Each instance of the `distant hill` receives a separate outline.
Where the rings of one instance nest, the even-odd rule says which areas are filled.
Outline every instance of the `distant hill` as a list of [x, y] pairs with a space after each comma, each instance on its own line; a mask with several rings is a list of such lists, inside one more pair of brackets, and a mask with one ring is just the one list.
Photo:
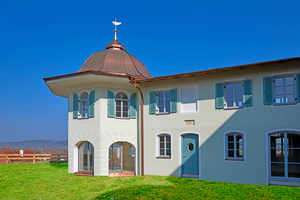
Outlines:
[[45, 140], [26, 140], [28, 141], [16, 142], [0, 142], [0, 147], [2, 147], [2, 148], [8, 145], [11, 147], [17, 147], [30, 149], [31, 148], [54, 148], [67, 147], [68, 145], [68, 141], [66, 140], [61, 141]]

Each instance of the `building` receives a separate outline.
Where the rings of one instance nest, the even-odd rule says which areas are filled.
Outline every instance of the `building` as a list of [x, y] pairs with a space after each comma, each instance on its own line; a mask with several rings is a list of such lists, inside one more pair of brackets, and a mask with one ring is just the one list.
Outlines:
[[300, 57], [277, 60], [230, 67], [157, 77], [152, 77], [142, 62], [127, 52], [115, 37], [112, 43], [108, 44], [104, 50], [95, 53], [88, 58], [77, 73], [43, 79], [54, 94], [68, 99], [68, 123], [69, 173], [76, 173], [80, 172], [97, 176], [127, 176], [139, 174], [190, 177], [207, 180], [266, 185], [272, 184], [300, 186]]

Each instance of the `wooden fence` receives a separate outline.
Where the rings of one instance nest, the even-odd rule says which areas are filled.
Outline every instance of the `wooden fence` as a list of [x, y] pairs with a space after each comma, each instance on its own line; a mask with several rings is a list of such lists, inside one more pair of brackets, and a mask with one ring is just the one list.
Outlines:
[[[0, 154], [0, 160], [4, 160], [5, 160], [5, 164], [8, 165], [9, 161], [21, 161], [32, 160], [33, 164], [35, 164], [37, 160], [38, 161], [43, 160], [47, 160], [51, 162], [53, 161], [59, 163], [68, 161], [68, 154]], [[2, 159], [1, 158], [2, 156]]]

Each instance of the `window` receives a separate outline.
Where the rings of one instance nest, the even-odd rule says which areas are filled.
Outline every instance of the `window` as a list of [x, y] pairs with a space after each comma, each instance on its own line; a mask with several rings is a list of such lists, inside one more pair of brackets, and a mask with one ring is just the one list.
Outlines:
[[230, 159], [239, 160], [244, 160], [244, 134], [240, 133], [229, 133], [225, 135], [226, 146], [226, 150], [225, 155], [226, 153], [226, 159], [232, 160]]
[[252, 106], [252, 81], [250, 78], [249, 80], [245, 80], [238, 82], [218, 83], [217, 82], [216, 87], [215, 91], [216, 93], [215, 103], [216, 109], [231, 108], [236, 108], [247, 107]]
[[164, 135], [159, 135], [158, 138], [158, 150], [159, 154], [158, 152], [158, 157], [171, 157], [171, 136], [167, 134], [162, 134]]
[[278, 76], [270, 77], [266, 77], [263, 79], [264, 83], [264, 103], [265, 105], [269, 105], [273, 104], [275, 105], [294, 104], [300, 101], [300, 74], [296, 74], [292, 75]]
[[129, 157], [135, 157], [135, 148], [132, 144], [129, 148]]
[[177, 89], [170, 89], [172, 90], [162, 91], [151, 91], [149, 97], [150, 97], [149, 102], [149, 114], [171, 113], [176, 113], [177, 111]]
[[197, 106], [198, 92], [198, 88], [195, 84], [194, 86], [187, 86], [181, 87], [180, 92], [181, 90], [181, 112], [184, 113], [188, 113], [197, 112]]
[[116, 117], [119, 118], [127, 118], [130, 116], [128, 115], [129, 109], [129, 102], [128, 98], [126, 94], [122, 92], [120, 92], [116, 94]]
[[281, 104], [290, 103], [294, 103], [295, 101], [294, 92], [294, 84], [295, 86], [294, 80], [294, 76], [286, 76], [284, 77], [274, 77], [275, 96], [275, 104]]
[[243, 97], [242, 82], [237, 82], [235, 83], [226, 83], [225, 86], [225, 107], [243, 107]]
[[158, 108], [157, 112], [160, 113], [170, 113], [170, 91], [164, 91], [160, 92], [157, 92], [157, 106]]
[[83, 117], [87, 118], [89, 115], [88, 116], [89, 104], [89, 94], [87, 92], [83, 92], [80, 96], [79, 105], [79, 112], [78, 110], [79, 114], [78, 117]]

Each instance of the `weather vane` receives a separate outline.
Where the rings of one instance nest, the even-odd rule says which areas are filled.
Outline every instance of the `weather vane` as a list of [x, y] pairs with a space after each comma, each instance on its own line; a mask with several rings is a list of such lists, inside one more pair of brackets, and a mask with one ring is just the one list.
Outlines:
[[114, 32], [115, 30], [115, 35], [114, 40], [117, 40], [117, 26], [122, 24], [122, 22], [117, 22], [115, 17], [115, 21], [112, 21], [112, 22], [115, 26], [115, 28]]

